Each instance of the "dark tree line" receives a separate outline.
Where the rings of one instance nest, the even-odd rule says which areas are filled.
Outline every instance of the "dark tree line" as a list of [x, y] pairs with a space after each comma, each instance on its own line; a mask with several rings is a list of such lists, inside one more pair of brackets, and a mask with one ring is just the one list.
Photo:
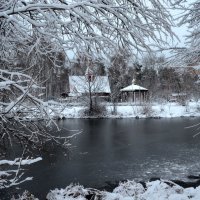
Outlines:
[[[97, 60], [89, 58], [85, 55], [81, 54], [77, 57], [71, 67], [66, 67], [64, 54], [58, 53], [59, 67], [55, 68], [50, 60], [44, 56], [43, 59], [43, 68], [37, 79], [40, 81], [41, 85], [47, 88], [43, 91], [39, 91], [44, 93], [43, 97], [47, 99], [59, 98], [61, 94], [69, 92], [69, 87], [68, 76], [71, 75], [84, 76], [88, 65], [92, 69], [94, 74], [98, 76], [103, 76], [108, 75], [111, 89], [111, 102], [121, 102], [121, 96], [120, 89], [121, 89], [131, 84], [134, 78], [135, 83], [148, 89], [149, 93], [150, 99], [156, 101], [162, 99], [168, 100], [170, 95], [173, 93], [186, 93], [189, 98], [199, 98], [198, 90], [199, 86], [197, 83], [198, 77], [193, 68], [192, 67], [178, 68], [167, 66], [165, 65], [166, 61], [165, 56], [146, 56], [139, 62], [131, 61], [131, 56], [123, 49], [110, 58], [110, 66], [106, 67], [102, 60]], [[34, 74], [34, 71], [28, 73]]]
[[200, 97], [198, 90], [199, 86], [198, 82], [198, 76], [195, 71], [192, 67], [178, 68], [167, 66], [165, 65], [166, 59], [162, 56], [157, 56], [153, 55], [153, 56], [144, 57], [140, 65], [138, 62], [132, 63], [132, 64], [128, 62], [129, 58], [125, 55], [121, 54], [122, 55], [116, 54], [111, 61], [111, 66], [108, 71], [111, 85], [112, 97], [113, 101], [121, 101], [120, 89], [121, 89], [131, 84], [133, 79], [135, 80], [135, 84], [137, 84], [146, 88], [149, 90], [149, 95], [150, 99], [155, 101], [163, 99], [168, 101], [171, 94], [175, 93], [182, 94], [186, 94], [188, 98], [194, 98], [196, 99]]

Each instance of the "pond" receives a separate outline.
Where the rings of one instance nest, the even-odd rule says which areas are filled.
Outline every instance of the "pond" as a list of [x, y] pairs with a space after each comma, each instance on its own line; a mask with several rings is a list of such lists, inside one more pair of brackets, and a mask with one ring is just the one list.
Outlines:
[[195, 129], [188, 129], [185, 127], [198, 123], [200, 119], [194, 118], [178, 118], [176, 119], [85, 119], [69, 119], [58, 122], [60, 127], [63, 128], [62, 133], [64, 135], [73, 133], [69, 130], [82, 130], [81, 134], [75, 137], [72, 141], [73, 146], [69, 158], [64, 156], [59, 150], [44, 156], [42, 161], [30, 166], [26, 174], [34, 177], [33, 181], [22, 184], [20, 188], [29, 190], [37, 197], [43, 199], [50, 189], [59, 188], [63, 188], [72, 183], [79, 183], [86, 187], [105, 188], [108, 182], [115, 183], [113, 182], [129, 179], [138, 181], [143, 180], [147, 180], [152, 177], [160, 177], [164, 179], [186, 179], [187, 175], [195, 175], [200, 173], [200, 145], [200, 136], [192, 137], [199, 131]]

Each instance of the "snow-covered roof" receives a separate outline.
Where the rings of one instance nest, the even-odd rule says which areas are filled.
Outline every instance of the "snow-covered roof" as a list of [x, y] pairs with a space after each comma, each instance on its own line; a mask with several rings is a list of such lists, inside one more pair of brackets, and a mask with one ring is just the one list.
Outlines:
[[145, 88], [138, 85], [132, 84], [128, 86], [120, 90], [120, 91], [124, 91], [127, 92], [140, 90], [141, 92], [141, 90], [146, 91], [147, 91], [149, 90]]
[[94, 93], [111, 93], [108, 77], [106, 76], [94, 76], [94, 79], [89, 83], [87, 76], [69, 76], [69, 77], [70, 95], [75, 96], [80, 95], [84, 93], [88, 93], [89, 91], [90, 86], [91, 88], [91, 92]]

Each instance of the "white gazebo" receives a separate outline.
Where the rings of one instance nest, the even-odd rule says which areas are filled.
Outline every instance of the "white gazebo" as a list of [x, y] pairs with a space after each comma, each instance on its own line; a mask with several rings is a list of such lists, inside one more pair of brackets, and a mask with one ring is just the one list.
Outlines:
[[145, 88], [135, 84], [135, 80], [133, 78], [132, 84], [120, 90], [121, 91], [121, 95], [122, 101], [135, 102], [142, 102], [147, 100], [148, 96], [148, 89]]

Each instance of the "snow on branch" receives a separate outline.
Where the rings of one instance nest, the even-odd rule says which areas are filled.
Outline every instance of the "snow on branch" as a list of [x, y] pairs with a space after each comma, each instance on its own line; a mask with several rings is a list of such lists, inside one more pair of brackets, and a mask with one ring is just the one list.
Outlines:
[[[23, 178], [24, 172], [20, 172], [23, 171], [21, 168], [22, 165], [29, 165], [37, 162], [43, 160], [41, 159], [43, 158], [39, 157], [34, 159], [33, 158], [29, 159], [29, 158], [24, 159], [20, 158], [16, 158], [14, 161], [8, 160], [0, 160], [0, 189], [8, 188], [14, 186], [15, 186], [22, 183], [26, 181], [32, 180], [33, 178], [34, 177], [29, 177]], [[15, 168], [12, 167], [12, 169], [8, 169], [4, 171], [5, 166], [8, 167], [6, 165], [13, 166], [17, 166]], [[17, 170], [16, 168], [17, 167]]]
[[172, 17], [166, 8], [170, 5], [159, 1], [150, 0], [147, 2], [140, 0], [135, 1], [102, 0], [66, 1], [54, 0], [46, 1], [42, 0], [35, 2], [29, 1], [10, 1], [9, 4], [4, 0], [0, 8], [1, 30], [1, 35], [7, 41], [2, 44], [8, 47], [13, 41], [20, 42], [30, 41], [32, 36], [39, 37], [44, 36], [47, 38], [53, 39], [57, 44], [64, 45], [65, 50], [70, 50], [76, 52], [83, 52], [87, 49], [91, 53], [109, 53], [111, 49], [115, 49], [120, 44], [126, 45], [137, 51], [151, 50], [151, 46], [148, 40], [151, 40], [160, 45], [164, 43], [166, 44], [162, 36], [163, 35], [175, 36], [171, 29], [171, 25], [173, 25]]
[[9, 142], [12, 147], [12, 142], [17, 139], [24, 145], [31, 143], [28, 147], [32, 147], [39, 146], [41, 149], [46, 141], [51, 142], [56, 145], [59, 145], [67, 149], [69, 146], [69, 141], [72, 136], [61, 137], [57, 135], [52, 135], [50, 132], [51, 128], [59, 130], [59, 129], [53, 119], [52, 110], [47, 103], [40, 99], [36, 97], [36, 93], [38, 88], [40, 88], [32, 77], [28, 75], [22, 73], [16, 72], [12, 72], [5, 70], [0, 70], [0, 144], [4, 145], [5, 140]]
[[178, 0], [175, 5], [177, 9], [178, 9], [182, 12], [178, 18], [179, 22], [178, 24], [180, 27], [186, 24], [189, 30], [185, 37], [186, 40], [184, 48], [181, 48], [175, 49], [176, 54], [175, 55], [176, 58], [172, 59], [172, 63], [176, 62], [175, 63], [175, 65], [179, 65], [198, 64], [200, 61], [200, 2], [197, 0], [190, 2], [191, 1]]
[[0, 165], [6, 165], [4, 164], [11, 165], [20, 165], [18, 164], [23, 165], [29, 165], [36, 162], [43, 160], [41, 159], [43, 158], [39, 157], [35, 159], [31, 159], [25, 158], [27, 159], [21, 160], [20, 158], [16, 158], [16, 159], [12, 161], [6, 160], [0, 160]]

